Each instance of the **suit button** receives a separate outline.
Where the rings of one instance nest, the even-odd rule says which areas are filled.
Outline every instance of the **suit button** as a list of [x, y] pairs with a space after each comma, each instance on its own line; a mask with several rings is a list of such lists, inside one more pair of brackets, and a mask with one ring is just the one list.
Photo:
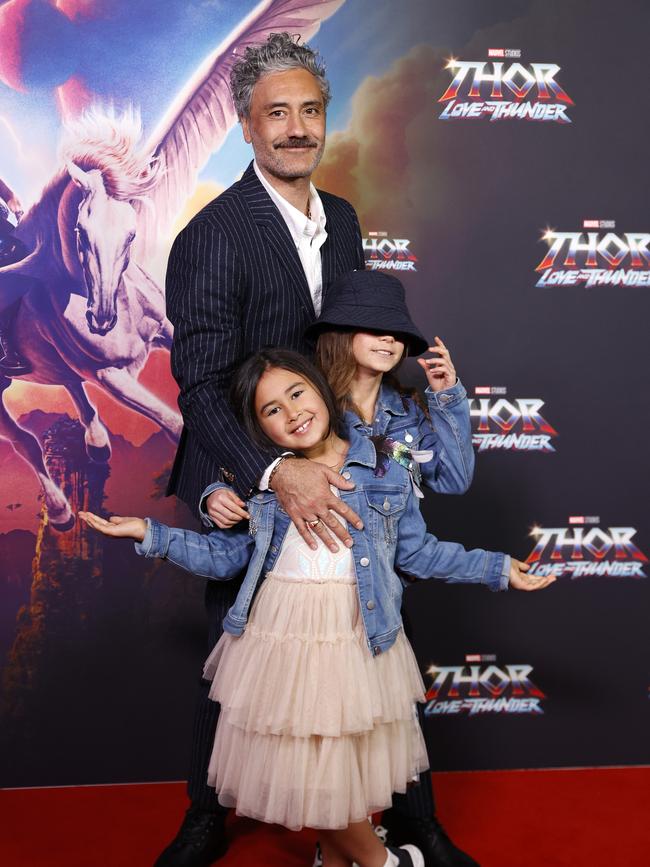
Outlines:
[[372, 610], [375, 608], [375, 604], [374, 601], [370, 600], [366, 603], [366, 606], [368, 610]]
[[359, 562], [361, 566], [367, 567], [368, 566], [370, 562], [368, 558], [366, 557], [362, 557]]
[[413, 441], [413, 437], [410, 433], [406, 433], [405, 437], [405, 441], [408, 443], [410, 443]]
[[342, 473], [342, 477], [347, 480], [349, 480], [351, 477], [351, 473], [348, 471], [346, 471]]

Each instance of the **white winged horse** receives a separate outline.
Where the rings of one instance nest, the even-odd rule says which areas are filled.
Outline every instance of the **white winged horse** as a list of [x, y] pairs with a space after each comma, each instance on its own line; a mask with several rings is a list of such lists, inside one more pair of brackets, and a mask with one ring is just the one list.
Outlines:
[[[287, 31], [307, 39], [316, 33], [322, 21], [334, 13], [345, 0], [263, 0], [204, 62], [184, 88], [148, 141], [141, 144], [142, 132], [138, 114], [130, 109], [123, 113], [93, 109], [67, 127], [62, 149], [63, 166], [18, 226], [17, 235], [31, 252], [23, 261], [0, 269], [0, 293], [7, 298], [28, 286], [15, 321], [15, 342], [33, 371], [17, 378], [40, 384], [64, 386], [72, 398], [84, 427], [87, 452], [93, 460], [106, 461], [111, 457], [109, 436], [85, 390], [86, 382], [96, 382], [119, 401], [155, 421], [175, 442], [183, 424], [180, 416], [137, 381], [151, 348], [171, 346], [172, 328], [165, 315], [164, 291], [143, 267], [157, 239], [167, 236], [172, 222], [195, 186], [198, 174], [236, 121], [228, 84], [232, 61], [249, 45], [263, 42], [271, 32]], [[3, 398], [11, 379], [0, 375], [0, 433], [30, 465], [41, 481], [49, 522], [58, 529], [68, 529], [75, 522], [67, 499], [49, 475], [38, 440], [9, 414]]]

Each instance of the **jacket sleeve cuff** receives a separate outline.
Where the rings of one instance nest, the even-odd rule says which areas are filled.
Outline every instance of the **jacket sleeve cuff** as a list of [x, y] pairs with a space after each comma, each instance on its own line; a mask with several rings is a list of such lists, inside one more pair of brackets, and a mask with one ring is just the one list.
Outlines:
[[230, 486], [222, 482], [214, 482], [207, 486], [199, 498], [199, 516], [201, 521], [206, 527], [211, 528], [215, 526], [214, 523], [207, 513], [207, 497], [216, 490]]
[[434, 392], [429, 385], [425, 390], [425, 393], [430, 410], [434, 411], [449, 408], [456, 405], [467, 397], [466, 391], [459, 378], [454, 385], [447, 389], [438, 392]]
[[484, 576], [481, 583], [487, 585], [490, 590], [496, 592], [508, 589], [510, 565], [511, 560], [510, 556], [502, 553], [494, 552], [488, 552], [488, 565]]
[[136, 542], [134, 546], [137, 553], [142, 556], [154, 558], [165, 558], [169, 547], [170, 537], [169, 527], [160, 523], [154, 519], [147, 517], [145, 520], [147, 527], [144, 539], [140, 542]]
[[502, 591], [508, 590], [509, 586], [510, 577], [511, 559], [510, 555], [504, 555], [503, 566], [501, 576], [501, 583], [498, 589]]

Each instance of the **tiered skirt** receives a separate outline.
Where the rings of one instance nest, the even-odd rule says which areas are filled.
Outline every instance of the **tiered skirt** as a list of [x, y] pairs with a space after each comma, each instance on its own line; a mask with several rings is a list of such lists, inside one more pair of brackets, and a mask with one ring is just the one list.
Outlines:
[[346, 580], [298, 580], [269, 573], [253, 603], [247, 628], [239, 638], [225, 632], [205, 663], [205, 677], [213, 680], [210, 697], [222, 705], [207, 781], [217, 791], [220, 803], [243, 815], [296, 830], [303, 827], [339, 829], [390, 806], [393, 792], [404, 792], [408, 783], [429, 765], [414, 702], [424, 701], [424, 686], [414, 654], [402, 631], [390, 650], [373, 657], [368, 648], [359, 609], [356, 584]]

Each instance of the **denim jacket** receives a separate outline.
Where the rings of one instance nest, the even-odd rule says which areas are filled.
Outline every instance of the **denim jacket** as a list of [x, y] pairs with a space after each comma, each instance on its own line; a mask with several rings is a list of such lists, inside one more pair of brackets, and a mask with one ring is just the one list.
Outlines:
[[[403, 579], [435, 577], [454, 583], [483, 583], [493, 590], [507, 589], [510, 558], [505, 554], [476, 549], [467, 552], [460, 544], [440, 541], [428, 532], [412, 489], [409, 471], [394, 460], [389, 460], [383, 476], [376, 475], [377, 453], [373, 441], [352, 428], [350, 432], [350, 446], [341, 474], [356, 484], [354, 490], [339, 492], [343, 501], [359, 514], [364, 523], [364, 529], [348, 528], [354, 544], [351, 550], [356, 575], [360, 607], [369, 649], [375, 656], [392, 645], [400, 629]], [[254, 494], [247, 502], [251, 522], [226, 531], [215, 530], [206, 535], [166, 526], [150, 518], [144, 540], [135, 546], [139, 554], [166, 559], [196, 574], [218, 580], [227, 580], [247, 568], [236, 600], [224, 619], [224, 629], [234, 635], [241, 634], [245, 628], [254, 594], [265, 574], [273, 569], [290, 521], [271, 490]]]
[[391, 386], [382, 383], [378, 397], [375, 415], [372, 426], [368, 426], [352, 412], [347, 412], [344, 419], [348, 428], [353, 427], [363, 433], [388, 436], [415, 450], [433, 450], [433, 457], [429, 462], [419, 464], [414, 462], [413, 473], [415, 481], [423, 483], [436, 492], [446, 494], [463, 494], [469, 489], [473, 476], [475, 461], [472, 439], [469, 406], [465, 389], [459, 379], [454, 386], [437, 393], [427, 387], [425, 392], [430, 416], [430, 421], [419, 405], [411, 397], [403, 397]]

